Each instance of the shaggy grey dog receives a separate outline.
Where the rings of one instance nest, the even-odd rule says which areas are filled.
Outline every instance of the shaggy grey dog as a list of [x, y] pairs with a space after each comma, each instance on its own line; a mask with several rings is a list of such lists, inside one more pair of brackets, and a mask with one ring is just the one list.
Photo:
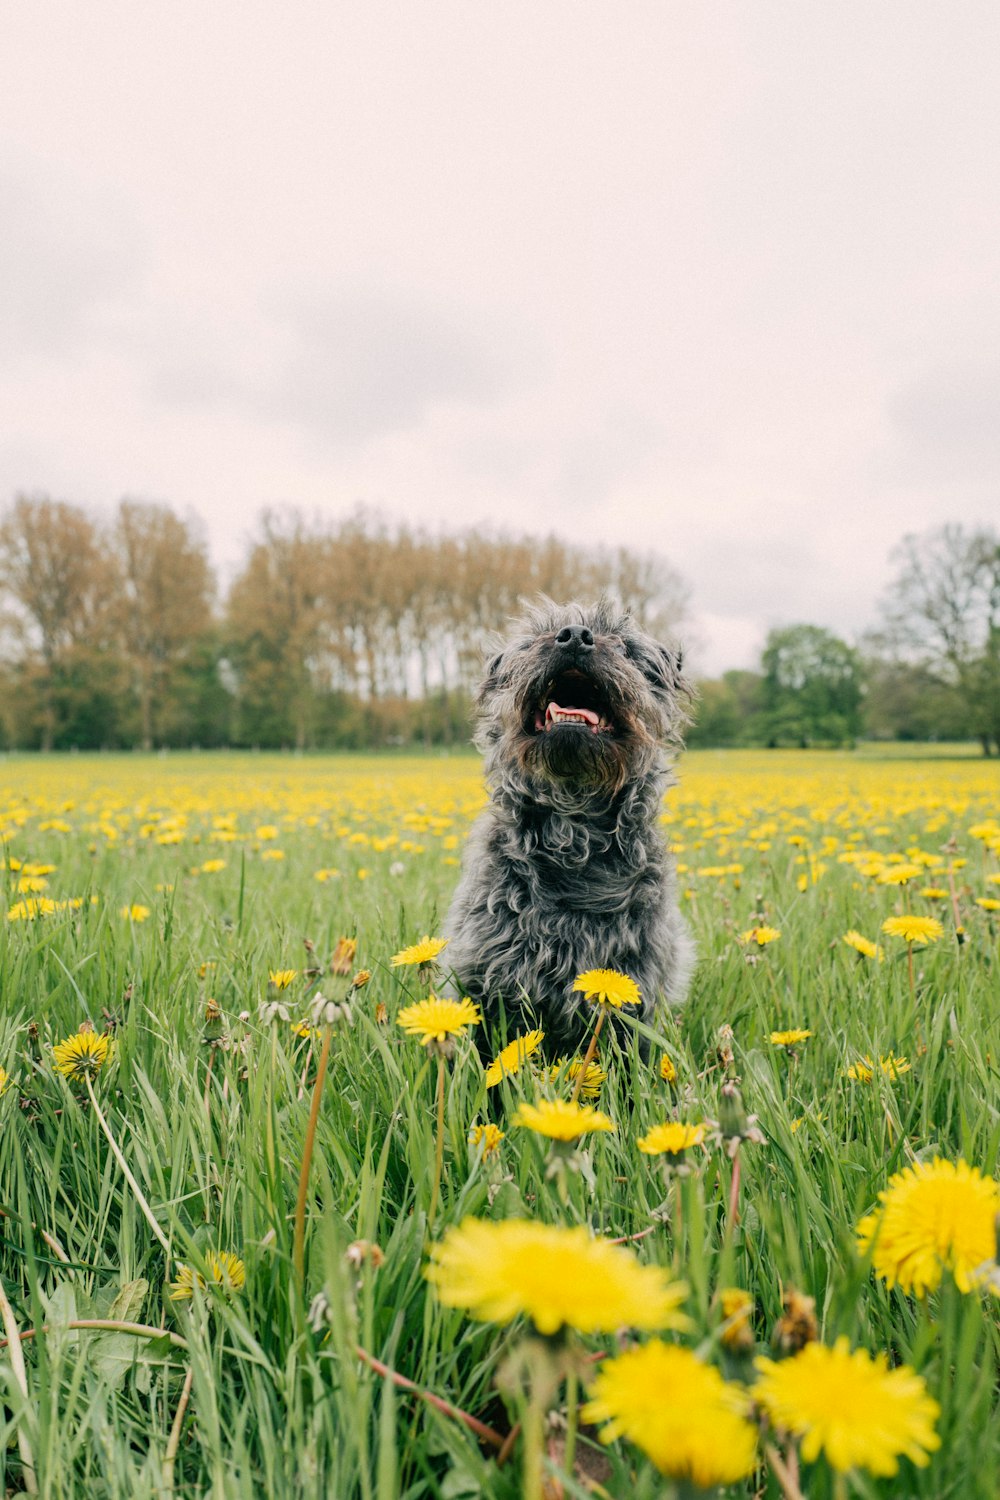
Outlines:
[[677, 906], [674, 871], [658, 821], [669, 778], [665, 746], [678, 741], [686, 692], [678, 656], [656, 642], [608, 602], [560, 607], [545, 599], [516, 624], [514, 636], [490, 663], [479, 692], [477, 744], [484, 753], [491, 803], [472, 831], [445, 930], [451, 940], [447, 958], [464, 992], [477, 1002], [489, 1024], [502, 1005], [514, 1022], [531, 1017], [555, 1046], [576, 1046], [584, 1034], [586, 1001], [571, 989], [575, 976], [586, 970], [611, 967], [635, 979], [642, 995], [641, 1019], [649, 1021], [660, 999], [682, 1000], [694, 961], [693, 941]]

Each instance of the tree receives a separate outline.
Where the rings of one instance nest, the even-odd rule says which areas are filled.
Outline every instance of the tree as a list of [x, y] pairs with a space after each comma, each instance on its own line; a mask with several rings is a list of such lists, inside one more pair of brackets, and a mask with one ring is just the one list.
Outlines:
[[883, 607], [890, 639], [902, 660], [924, 666], [940, 683], [955, 688], [965, 707], [971, 730], [979, 738], [985, 755], [1000, 749], [1000, 535], [986, 527], [970, 531], [951, 524], [904, 538], [895, 555], [899, 568]]
[[815, 625], [801, 624], [770, 631], [762, 656], [762, 704], [764, 733], [769, 744], [780, 744], [851, 743], [860, 729], [863, 692], [861, 663], [858, 652], [830, 632]]
[[291, 740], [299, 750], [310, 741], [316, 704], [314, 673], [325, 670], [328, 642], [324, 619], [324, 587], [329, 575], [329, 538], [308, 525], [298, 511], [281, 515], [269, 510], [261, 516], [259, 539], [254, 543], [241, 573], [234, 579], [227, 602], [227, 657], [235, 674], [238, 709], [238, 738], [247, 743], [275, 745]]
[[[114, 674], [113, 629], [110, 608], [114, 595], [114, 570], [109, 551], [93, 520], [80, 508], [42, 496], [20, 496], [12, 503], [0, 523], [0, 581], [8, 598], [7, 625], [17, 645], [20, 682], [28, 696], [24, 719], [35, 718], [40, 748], [51, 751], [83, 705], [90, 701], [88, 735], [97, 732], [99, 743], [116, 737], [109, 721], [120, 690]], [[99, 724], [93, 725], [93, 708], [100, 707]], [[100, 692], [90, 678], [100, 679]]]
[[139, 706], [141, 745], [146, 750], [164, 739], [189, 737], [191, 725], [185, 721], [183, 673], [200, 665], [201, 648], [212, 626], [212, 602], [216, 584], [204, 542], [194, 534], [192, 527], [166, 506], [123, 499], [112, 530], [112, 542], [120, 583], [116, 604], [123, 658], [128, 664]]

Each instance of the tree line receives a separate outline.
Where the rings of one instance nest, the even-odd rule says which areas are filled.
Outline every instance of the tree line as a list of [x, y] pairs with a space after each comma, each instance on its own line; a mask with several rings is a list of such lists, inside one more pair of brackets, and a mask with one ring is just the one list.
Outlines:
[[699, 710], [689, 738], [690, 744], [796, 746], [852, 744], [858, 737], [920, 741], [978, 740], [985, 755], [1000, 754], [1000, 535], [991, 529], [947, 525], [904, 538], [894, 554], [895, 573], [881, 606], [881, 624], [852, 646], [824, 628], [802, 623], [770, 631], [756, 671], [731, 671], [699, 684]]
[[[683, 636], [689, 591], [671, 564], [644, 551], [584, 548], [559, 539], [503, 536], [472, 529], [443, 536], [358, 511], [336, 521], [311, 519], [294, 510], [264, 511], [233, 579], [223, 590], [198, 523], [165, 506], [127, 498], [103, 521], [77, 505], [38, 495], [17, 497], [0, 516], [0, 746], [10, 749], [260, 746], [304, 749], [464, 742], [485, 642], [538, 591], [560, 600], [611, 594], [660, 637]], [[882, 624], [853, 645], [817, 625], [795, 624], [770, 631], [757, 668], [695, 683], [691, 745], [839, 745], [863, 736], [890, 739], [978, 739], [985, 753], [1000, 752], [1000, 535], [989, 529], [950, 525], [903, 539], [894, 558], [895, 574], [881, 608]]]
[[335, 522], [312, 520], [293, 510], [264, 512], [237, 574], [223, 591], [197, 523], [163, 505], [125, 499], [106, 522], [77, 506], [45, 496], [20, 496], [0, 515], [0, 745], [32, 749], [213, 746], [320, 748], [465, 741], [469, 734], [469, 708], [488, 635], [503, 628], [523, 598], [541, 592], [560, 599], [614, 595], [654, 634], [675, 634], [686, 609], [686, 589], [678, 574], [662, 559], [622, 548], [601, 552], [550, 538], [496, 536], [473, 528], [443, 537], [359, 511]]

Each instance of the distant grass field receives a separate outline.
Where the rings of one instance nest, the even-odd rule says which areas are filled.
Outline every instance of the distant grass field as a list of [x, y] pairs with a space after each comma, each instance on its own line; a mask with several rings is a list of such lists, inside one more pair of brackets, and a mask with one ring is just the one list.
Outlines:
[[[425, 997], [441, 972], [389, 963], [392, 955], [441, 928], [469, 824], [485, 800], [474, 757], [101, 756], [0, 761], [5, 906], [0, 916], [0, 1313], [0, 1463], [6, 1490], [56, 1497], [404, 1497], [628, 1496], [630, 1500], [698, 1493], [682, 1468], [683, 1433], [655, 1467], [642, 1443], [575, 1430], [577, 1398], [630, 1339], [615, 1331], [532, 1339], [527, 1318], [483, 1322], [441, 1301], [424, 1277], [430, 1250], [467, 1216], [584, 1226], [685, 1283], [689, 1330], [662, 1335], [720, 1370], [742, 1415], [760, 1430], [752, 1472], [713, 1494], [742, 1495], [996, 1497], [1000, 1464], [995, 1246], [989, 1243], [965, 1292], [948, 1269], [924, 1297], [889, 1284], [854, 1232], [894, 1175], [939, 1156], [995, 1176], [1000, 1145], [1000, 768], [960, 748], [867, 747], [861, 752], [698, 752], [685, 757], [663, 813], [701, 960], [684, 1009], [661, 1015], [646, 1061], [603, 1034], [596, 1104], [615, 1124], [561, 1154], [513, 1117], [519, 1102], [570, 1095], [566, 1070], [549, 1080], [546, 1046], [492, 1089], [468, 1034], [445, 1065], [441, 1187], [437, 1190], [437, 1056], [396, 1024], [400, 1009]], [[789, 1353], [809, 1316], [794, 1294], [813, 1299], [820, 1342], [838, 1339], [916, 1370], [936, 1404], [937, 1450], [879, 1479], [858, 1459], [844, 1470], [759, 1415], [752, 1403], [756, 1356]], [[707, 1126], [673, 1174], [636, 1143], [670, 1119]], [[937, 919], [941, 938], [919, 944], [881, 932], [883, 920], [902, 913]], [[311, 1013], [316, 991], [340, 1003], [362, 967], [372, 977], [353, 992], [353, 1024]], [[296, 1270], [296, 1210], [304, 1152], [313, 1138], [303, 1225], [303, 1277]], [[723, 1087], [734, 1082], [758, 1129], [740, 1143]], [[719, 1291], [739, 1287], [752, 1299], [748, 1326], [723, 1314]], [[914, 1257], [929, 1237], [948, 1256], [947, 1213], [930, 1227], [913, 1218]], [[504, 1133], [495, 1152], [469, 1144], [470, 1129], [492, 1122]], [[981, 1221], [958, 1206], [964, 1244], [981, 1245]], [[845, 1417], [863, 1447], [871, 1413], [863, 1402]], [[89, 1027], [60, 1073], [52, 1048]], [[869, 958], [843, 940], [852, 930], [881, 950]], [[797, 1028], [811, 1035], [788, 1047], [769, 1036]], [[320, 1094], [314, 1087], [328, 1040], [329, 1070]]]

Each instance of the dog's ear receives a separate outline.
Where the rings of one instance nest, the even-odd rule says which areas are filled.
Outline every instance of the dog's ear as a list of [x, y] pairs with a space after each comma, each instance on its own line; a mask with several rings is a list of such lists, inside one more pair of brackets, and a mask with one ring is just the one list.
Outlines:
[[682, 651], [665, 646], [647, 637], [640, 642], [630, 645], [629, 653], [649, 683], [661, 693], [673, 694], [682, 691], [684, 687], [682, 672]]
[[498, 685], [500, 672], [505, 653], [501, 652], [494, 656], [486, 665], [483, 678], [480, 683], [477, 696], [481, 703]]

